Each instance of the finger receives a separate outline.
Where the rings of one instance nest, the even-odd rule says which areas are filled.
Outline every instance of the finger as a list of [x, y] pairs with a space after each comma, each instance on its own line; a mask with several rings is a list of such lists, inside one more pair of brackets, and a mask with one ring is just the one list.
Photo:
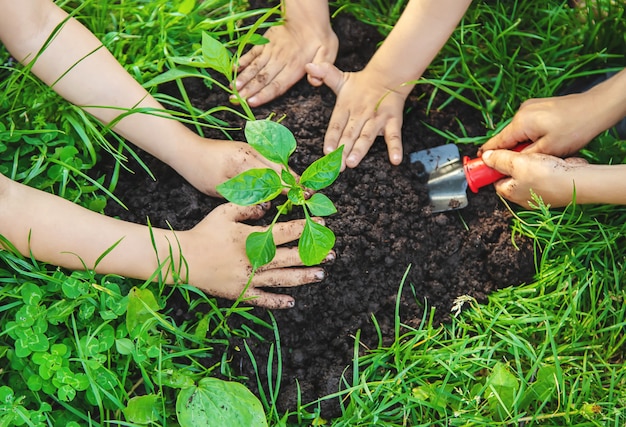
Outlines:
[[[339, 109], [335, 108], [331, 116], [324, 138], [324, 143], [323, 150], [324, 154], [328, 154], [336, 149], [340, 145], [340, 141], [350, 114], [343, 109]], [[346, 148], [345, 146], [343, 154], [345, 159], [346, 152]]]
[[373, 144], [378, 135], [378, 131], [376, 123], [376, 120], [368, 120], [361, 130], [359, 136], [354, 143], [346, 158], [346, 166], [352, 168], [356, 167], [365, 156]]
[[402, 121], [395, 118], [390, 118], [384, 129], [384, 138], [387, 144], [389, 160], [394, 165], [398, 165], [402, 162], [403, 156], [403, 150], [401, 133]]
[[327, 62], [323, 62], [321, 63], [310, 63], [305, 65], [305, 70], [307, 74], [308, 81], [314, 86], [319, 86], [323, 83], [327, 86], [337, 95], [340, 91], [345, 81], [345, 74], [331, 63]]
[[567, 164], [575, 166], [586, 165], [588, 164], [588, 161], [585, 159], [578, 157], [570, 157], [563, 160], [567, 163]]
[[244, 296], [245, 302], [251, 305], [257, 306], [269, 309], [285, 309], [294, 307], [295, 303], [294, 298], [288, 295], [276, 294], [270, 293], [258, 288], [253, 288], [248, 290]]
[[231, 221], [239, 222], [249, 220], [254, 220], [263, 217], [269, 208], [270, 204], [268, 203], [264, 203], [252, 206], [241, 206], [231, 203], [224, 203], [216, 208], [213, 212], [228, 217]]
[[296, 287], [302, 285], [319, 282], [326, 277], [326, 272], [320, 267], [316, 266], [314, 267], [284, 268], [268, 269], [256, 272], [252, 282], [253, 289], [267, 288]]
[[[295, 267], [301, 267], [303, 264], [302, 260], [300, 256], [298, 247], [292, 246], [294, 247], [279, 247], [277, 250], [276, 255], [272, 261], [266, 265], [259, 268], [258, 271], [264, 271], [273, 269], [277, 269]], [[332, 249], [321, 262], [323, 264], [330, 263], [336, 259], [336, 254]], [[321, 280], [324, 277], [320, 277]]]
[[255, 92], [247, 100], [249, 105], [255, 107], [262, 105], [273, 100], [282, 95], [302, 77], [302, 73], [282, 67], [279, 69], [270, 69], [266, 74], [259, 73], [253, 81]]
[[304, 228], [305, 224], [305, 220], [303, 219], [301, 220], [294, 220], [286, 222], [279, 222], [275, 224], [273, 228], [273, 232], [274, 240], [277, 246], [290, 242], [297, 240], [300, 236]]
[[483, 155], [485, 151], [499, 149], [510, 149], [522, 142], [527, 142], [532, 140], [522, 127], [517, 125], [517, 122], [514, 120], [499, 133], [493, 137], [480, 147], [478, 151], [479, 156]]
[[515, 169], [514, 164], [514, 160], [519, 154], [515, 152], [508, 150], [489, 150], [482, 153], [482, 158], [485, 164], [490, 167], [496, 170], [505, 175], [510, 176], [514, 175]]
[[252, 63], [257, 58], [260, 56], [263, 50], [264, 46], [255, 46], [245, 54], [240, 57], [238, 63], [238, 69], [240, 72]]

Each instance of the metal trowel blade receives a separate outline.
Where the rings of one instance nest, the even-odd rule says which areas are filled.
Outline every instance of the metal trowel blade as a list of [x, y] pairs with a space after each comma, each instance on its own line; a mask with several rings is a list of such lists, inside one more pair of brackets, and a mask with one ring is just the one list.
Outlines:
[[458, 148], [454, 143], [444, 145], [411, 153], [409, 156], [411, 163], [421, 163], [424, 169], [424, 173], [427, 178], [427, 185], [432, 212], [441, 212], [463, 208], [468, 205], [467, 192], [467, 181]]

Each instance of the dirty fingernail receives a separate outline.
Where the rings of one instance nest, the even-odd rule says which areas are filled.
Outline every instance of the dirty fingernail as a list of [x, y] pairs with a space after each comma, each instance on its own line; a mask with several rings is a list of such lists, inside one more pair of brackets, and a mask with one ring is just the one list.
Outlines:
[[336, 254], [333, 252], [331, 252], [324, 258], [323, 262], [327, 262], [334, 261], [336, 257]]
[[320, 270], [315, 273], [315, 278], [318, 280], [323, 280], [325, 278], [326, 274], [324, 270]]
[[491, 156], [493, 151], [492, 150], [488, 150], [482, 153], [482, 157], [483, 159], [487, 159]]

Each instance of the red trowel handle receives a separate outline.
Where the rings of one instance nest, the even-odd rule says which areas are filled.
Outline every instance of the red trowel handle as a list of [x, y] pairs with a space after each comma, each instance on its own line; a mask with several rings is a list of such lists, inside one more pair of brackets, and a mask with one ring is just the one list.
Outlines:
[[[468, 186], [472, 192], [477, 193], [479, 189], [496, 181], [506, 176], [505, 175], [486, 165], [480, 157], [471, 159], [466, 155], [463, 159], [464, 170]], [[531, 144], [529, 143], [524, 143], [516, 146], [512, 151], [520, 151]]]

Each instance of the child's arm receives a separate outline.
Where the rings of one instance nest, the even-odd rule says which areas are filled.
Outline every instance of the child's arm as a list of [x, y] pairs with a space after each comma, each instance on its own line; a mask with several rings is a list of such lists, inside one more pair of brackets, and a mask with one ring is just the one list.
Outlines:
[[[160, 271], [167, 283], [174, 283], [172, 268], [180, 275], [183, 282], [188, 282], [213, 295], [234, 299], [243, 291], [251, 269], [245, 254], [245, 240], [248, 234], [262, 228], [245, 225], [242, 221], [260, 218], [265, 212], [262, 206], [246, 207], [224, 204], [213, 211], [192, 230], [177, 232], [144, 226], [115, 219], [87, 210], [59, 197], [20, 184], [0, 175], [0, 235], [4, 236], [23, 254], [48, 263], [72, 269], [93, 269], [100, 274], [112, 273], [148, 281], [155, 271]], [[272, 308], [284, 308], [293, 306], [293, 297], [263, 291], [260, 287], [293, 286], [321, 281], [325, 273], [320, 267], [292, 268], [301, 264], [296, 248], [279, 247], [274, 262], [259, 271], [245, 296], [257, 298], [249, 303]], [[302, 220], [276, 224], [274, 231], [275, 241], [279, 245], [298, 238], [303, 228]], [[97, 259], [116, 243], [119, 244], [96, 265]], [[180, 261], [181, 250], [186, 262]], [[159, 261], [164, 264], [159, 270]]]
[[[145, 108], [158, 110], [162, 113], [163, 107], [132, 78], [92, 33], [49, 0], [0, 0], [0, 39], [17, 59], [24, 63], [34, 62], [32, 69], [35, 74], [67, 100], [84, 108], [106, 124], [133, 108]], [[132, 142], [171, 166], [199, 190], [211, 195], [216, 195], [215, 186], [247, 169], [257, 167], [271, 167], [278, 171], [280, 167], [265, 160], [246, 144], [228, 141], [210, 140], [200, 137], [179, 122], [148, 113], [135, 113], [127, 116], [115, 125], [114, 130]], [[37, 57], [47, 39], [53, 34], [54, 38]], [[55, 28], [64, 22], [62, 28], [55, 33]]]
[[[0, 232], [25, 255], [32, 253], [38, 260], [70, 268], [94, 268], [101, 273], [113, 273], [147, 280], [158, 267], [148, 227], [112, 219], [87, 210], [55, 196], [15, 183], [0, 174]], [[131, 108], [135, 106], [161, 108], [124, 70], [89, 31], [73, 19], [69, 19], [38, 59], [36, 55], [57, 26], [68, 16], [48, 0], [0, 0], [0, 37], [15, 57], [25, 63], [34, 62], [33, 71], [62, 95], [78, 105], [89, 106], [88, 110], [105, 122], [117, 117], [121, 111], [106, 107]], [[189, 282], [212, 294], [235, 299], [243, 289], [251, 269], [245, 253], [245, 240], [249, 232], [260, 229], [240, 223], [247, 219], [258, 218], [263, 212], [260, 207], [242, 208], [226, 204], [212, 212], [192, 230], [177, 233], [167, 230], [153, 229], [158, 257], [163, 262], [172, 250], [176, 268], [180, 268], [178, 256], [181, 250], [189, 268], [181, 267], [182, 278], [189, 274]], [[203, 140], [175, 121], [146, 114], [134, 114], [121, 120], [115, 129], [145, 149], [183, 171], [192, 170], [191, 175], [215, 174], [203, 188], [208, 192], [237, 168], [249, 168], [261, 163], [246, 144]], [[291, 297], [263, 292], [258, 286], [293, 286], [321, 280], [324, 274], [321, 268], [289, 268], [302, 266], [295, 249], [280, 248], [274, 261], [257, 275], [246, 295], [258, 297], [253, 303], [270, 307], [286, 307], [294, 304]], [[302, 222], [292, 221], [280, 225], [275, 234], [275, 241], [280, 245], [298, 237], [302, 229]], [[118, 240], [120, 245], [95, 266], [96, 259]], [[174, 279], [170, 273], [165, 279], [171, 283]]]

